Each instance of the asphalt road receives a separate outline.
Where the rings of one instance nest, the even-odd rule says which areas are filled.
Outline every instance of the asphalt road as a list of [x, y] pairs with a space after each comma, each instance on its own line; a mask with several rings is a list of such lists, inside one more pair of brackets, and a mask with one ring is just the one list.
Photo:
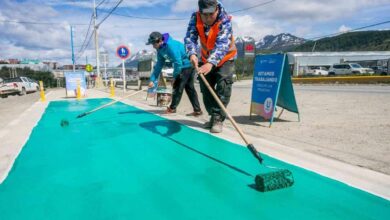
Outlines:
[[30, 93], [24, 96], [15, 95], [11, 95], [6, 98], [0, 98], [0, 130], [13, 120], [20, 114], [30, 107], [32, 104], [39, 100], [40, 96], [38, 91], [34, 93]]

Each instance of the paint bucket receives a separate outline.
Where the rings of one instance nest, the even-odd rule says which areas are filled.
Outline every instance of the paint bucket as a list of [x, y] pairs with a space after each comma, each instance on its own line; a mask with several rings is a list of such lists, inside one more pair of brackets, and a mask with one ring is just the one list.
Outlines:
[[170, 88], [162, 87], [158, 87], [156, 93], [157, 91], [157, 106], [168, 106], [170, 104], [172, 97], [172, 90]]

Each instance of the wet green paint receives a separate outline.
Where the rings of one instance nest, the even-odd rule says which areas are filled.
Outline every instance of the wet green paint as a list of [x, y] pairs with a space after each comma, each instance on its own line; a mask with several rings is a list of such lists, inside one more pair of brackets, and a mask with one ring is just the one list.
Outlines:
[[[34, 129], [27, 143], [24, 147], [7, 179], [0, 186], [0, 219], [187, 219], [378, 219], [390, 219], [390, 202], [341, 183], [308, 171], [265, 156], [265, 160], [272, 165], [289, 169], [293, 172], [296, 183], [291, 188], [265, 193], [255, 191], [250, 185], [254, 183], [254, 175], [265, 171], [245, 148], [229, 142], [192, 129], [180, 124], [120, 103], [80, 119], [75, 119], [76, 115], [111, 101], [107, 99], [90, 99], [92, 100], [51, 102], [39, 123]], [[66, 117], [70, 123], [66, 128], [60, 127], [60, 121]]]

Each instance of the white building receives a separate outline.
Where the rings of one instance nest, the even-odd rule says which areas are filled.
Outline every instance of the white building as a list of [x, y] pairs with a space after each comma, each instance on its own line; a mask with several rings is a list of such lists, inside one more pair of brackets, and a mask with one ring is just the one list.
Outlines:
[[9, 69], [21, 68], [21, 69], [25, 68], [29, 68], [35, 71], [52, 71], [52, 70], [47, 64], [41, 63], [37, 63], [39, 64], [0, 64], [0, 69], [4, 67], [11, 68]]
[[334, 64], [338, 63], [349, 62], [368, 63], [372, 63], [375, 65], [387, 65], [390, 61], [390, 51], [359, 51], [355, 52], [291, 52], [287, 53], [289, 60], [289, 64], [293, 66], [293, 75], [297, 76], [302, 74], [304, 69], [310, 66], [322, 66], [329, 67]]

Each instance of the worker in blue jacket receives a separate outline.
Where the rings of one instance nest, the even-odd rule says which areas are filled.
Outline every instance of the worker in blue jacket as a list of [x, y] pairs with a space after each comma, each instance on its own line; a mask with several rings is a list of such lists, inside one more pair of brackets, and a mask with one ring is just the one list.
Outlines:
[[175, 113], [181, 99], [184, 88], [189, 98], [193, 108], [193, 112], [188, 115], [197, 116], [202, 114], [199, 102], [197, 93], [194, 87], [194, 76], [195, 72], [189, 60], [185, 51], [184, 44], [171, 38], [168, 33], [162, 34], [158, 32], [152, 32], [146, 44], [151, 45], [157, 50], [157, 60], [150, 78], [149, 88], [154, 87], [157, 80], [166, 61], [167, 62], [171, 62], [174, 68], [173, 75], [174, 80], [173, 83], [173, 88], [172, 101], [170, 105], [165, 112], [166, 114]]

